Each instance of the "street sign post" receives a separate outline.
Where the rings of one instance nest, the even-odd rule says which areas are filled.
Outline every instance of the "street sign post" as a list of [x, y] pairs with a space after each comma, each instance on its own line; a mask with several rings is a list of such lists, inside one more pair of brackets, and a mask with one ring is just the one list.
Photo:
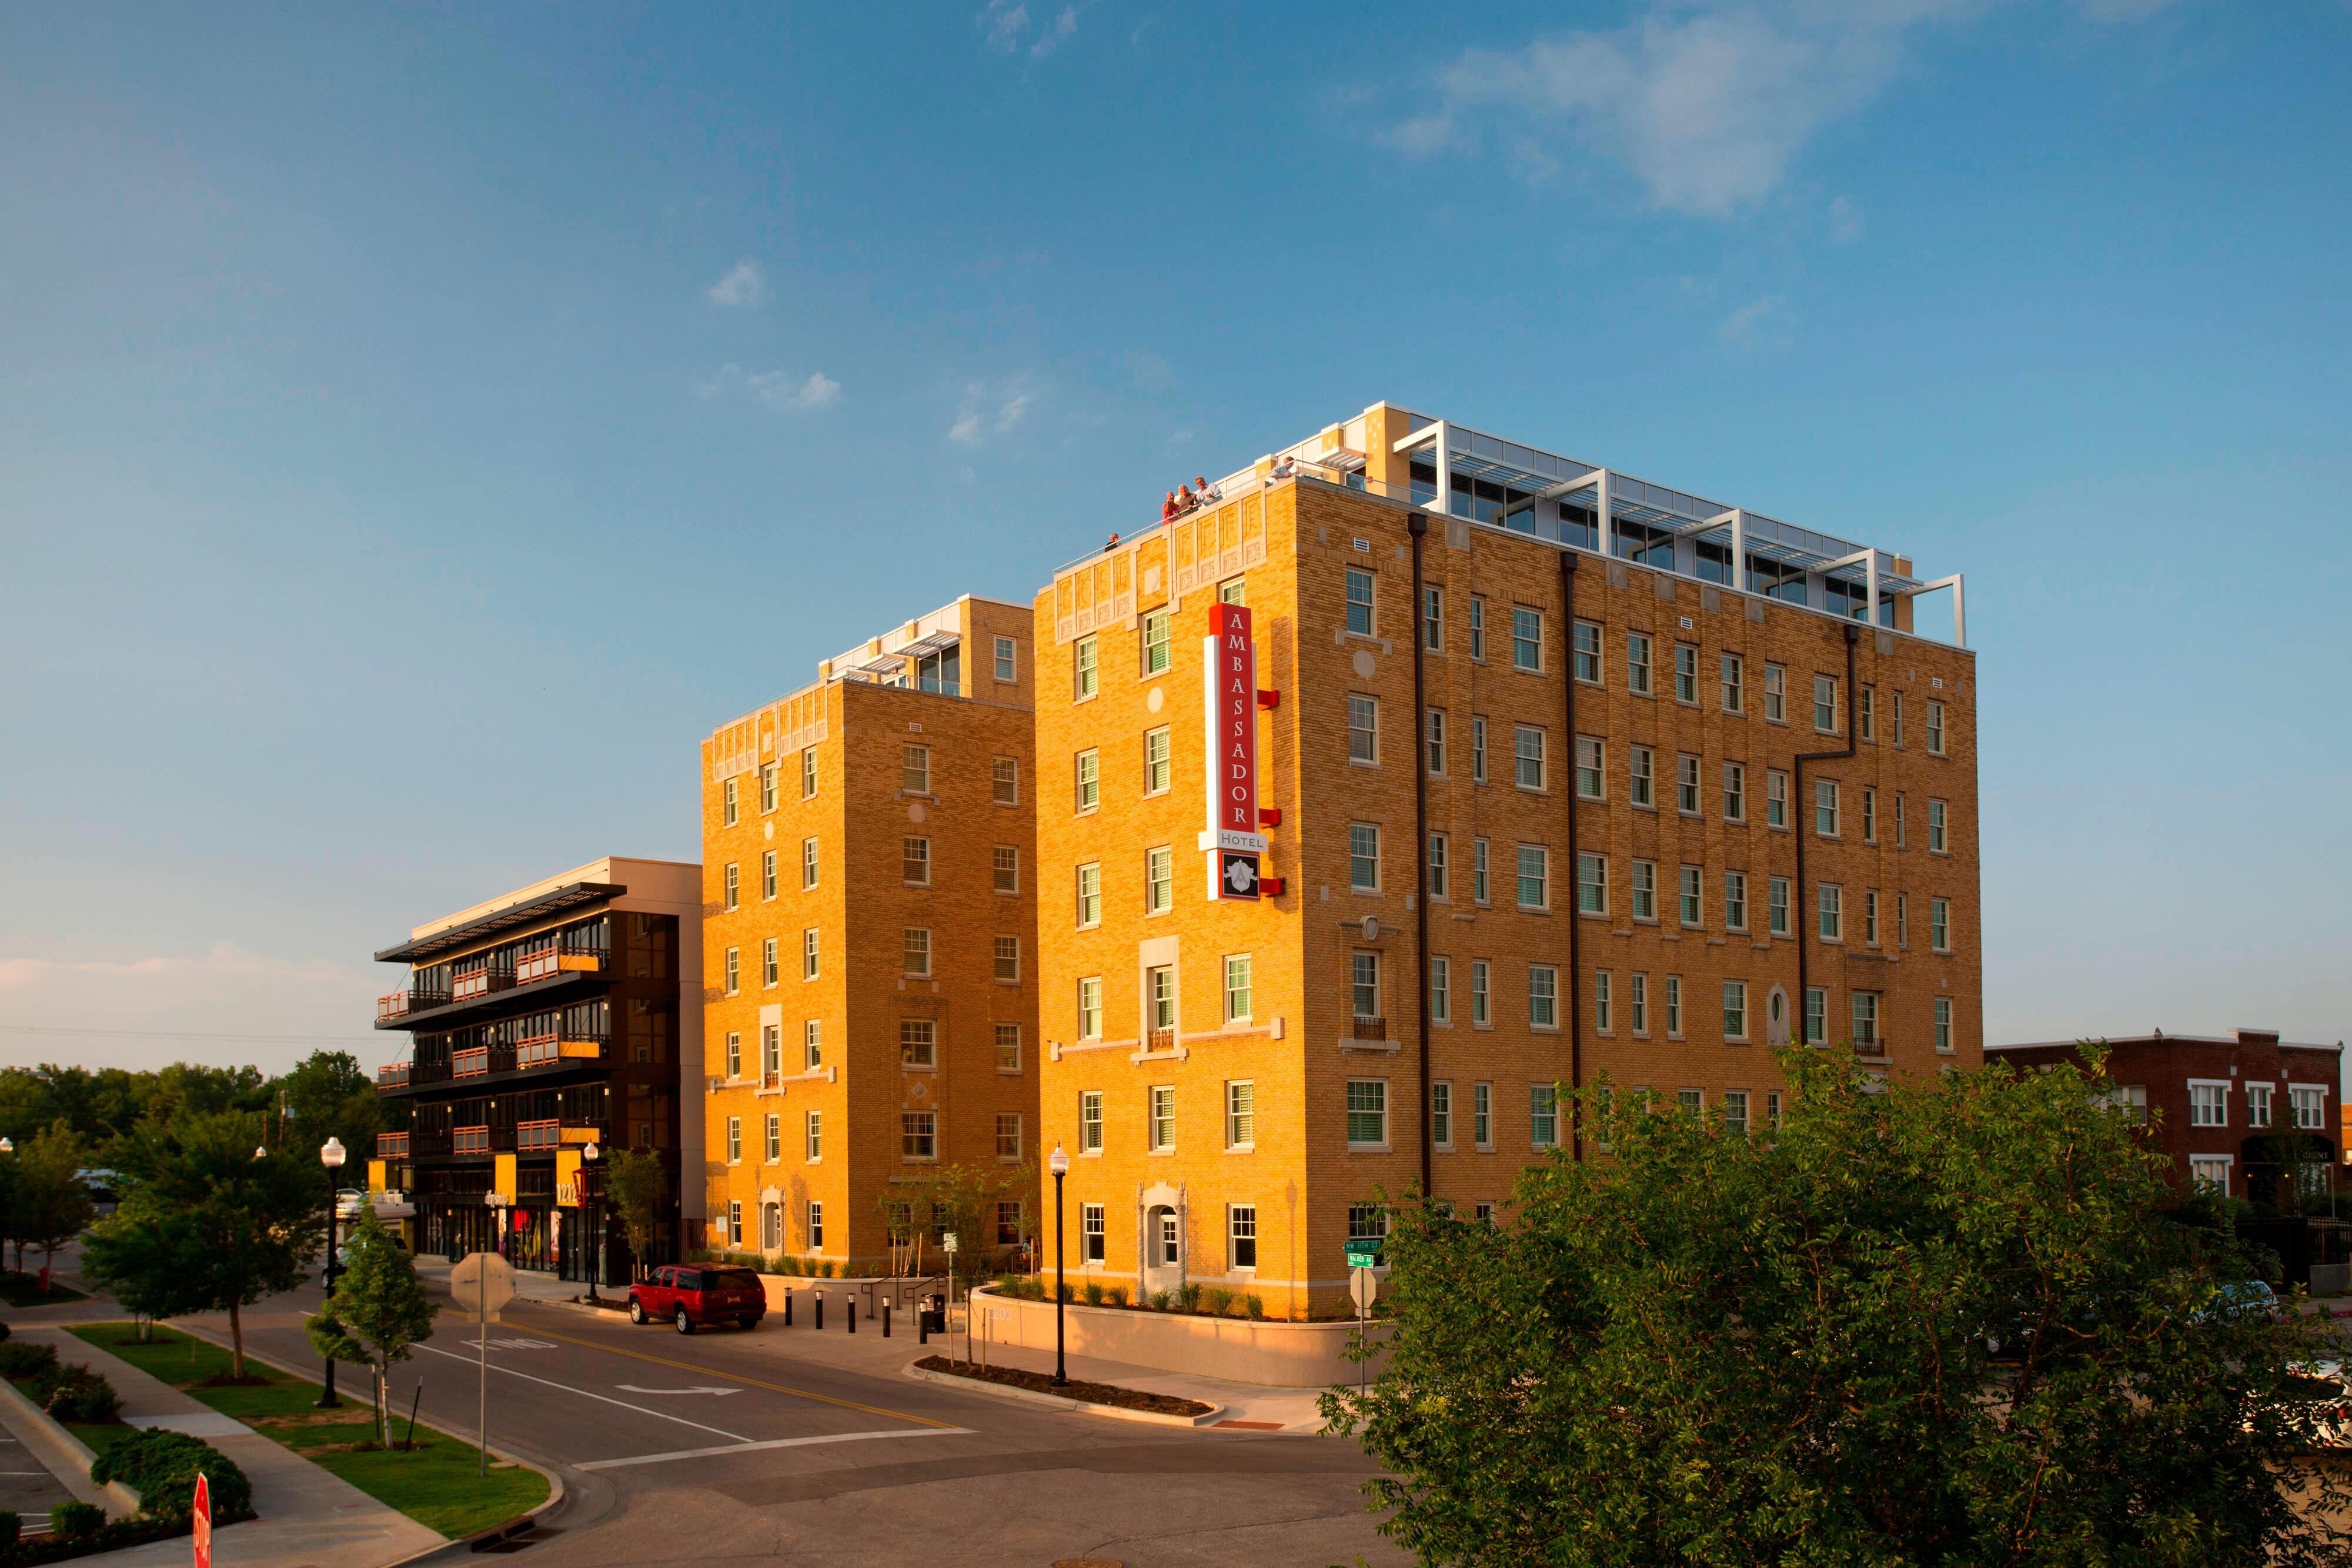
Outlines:
[[[1370, 1263], [1356, 1263], [1357, 1252], [1351, 1249], [1349, 1255], [1351, 1269], [1349, 1286], [1350, 1295], [1359, 1311], [1360, 1341], [1366, 1333], [1370, 1309], [1378, 1296], [1378, 1280]], [[1360, 1398], [1368, 1386], [1368, 1360], [1360, 1362]]]
[[208, 1479], [204, 1473], [199, 1472], [195, 1480], [192, 1513], [194, 1556], [194, 1568], [212, 1568], [212, 1522]]
[[[478, 1474], [487, 1475], [487, 1365], [488, 1325], [514, 1296], [513, 1271], [500, 1254], [478, 1252], [467, 1255], [452, 1268], [449, 1282], [453, 1299], [461, 1310], [472, 1312], [478, 1317]], [[494, 1215], [501, 1213], [507, 1205], [503, 1195], [493, 1192], [484, 1196]]]

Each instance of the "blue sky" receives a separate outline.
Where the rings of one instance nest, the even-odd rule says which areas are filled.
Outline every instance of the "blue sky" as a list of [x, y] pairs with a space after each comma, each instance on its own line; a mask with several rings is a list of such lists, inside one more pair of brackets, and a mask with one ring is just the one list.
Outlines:
[[1444, 7], [997, 4], [945, 7], [15, 6], [0, 19], [0, 528], [8, 569], [0, 636], [0, 1061], [287, 1060], [330, 1038], [366, 1044], [371, 953], [415, 922], [601, 852], [697, 856], [696, 743], [715, 724], [811, 678], [814, 660], [967, 590], [1025, 600], [1058, 561], [1145, 517], [1181, 476], [1223, 472], [1383, 398], [1911, 554], [1927, 575], [1965, 570], [1980, 664], [1987, 1018], [1993, 1040], [2261, 1024], [2333, 1042], [2352, 1013], [2344, 581], [2352, 7], [2105, 0]]

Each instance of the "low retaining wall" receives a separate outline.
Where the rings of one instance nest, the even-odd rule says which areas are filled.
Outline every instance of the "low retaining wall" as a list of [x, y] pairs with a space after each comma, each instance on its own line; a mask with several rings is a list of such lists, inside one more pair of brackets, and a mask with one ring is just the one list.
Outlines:
[[[1137, 1365], [1270, 1386], [1317, 1387], [1356, 1383], [1362, 1368], [1345, 1354], [1356, 1337], [1354, 1322], [1290, 1323], [1073, 1304], [1064, 1307], [1067, 1353]], [[973, 1334], [996, 1343], [1051, 1351], [1055, 1344], [1055, 1303], [1001, 1296], [992, 1286], [973, 1291]], [[1375, 1322], [1370, 1331], [1376, 1344], [1387, 1335], [1386, 1325]], [[1368, 1371], [1377, 1376], [1384, 1358], [1376, 1351]]]

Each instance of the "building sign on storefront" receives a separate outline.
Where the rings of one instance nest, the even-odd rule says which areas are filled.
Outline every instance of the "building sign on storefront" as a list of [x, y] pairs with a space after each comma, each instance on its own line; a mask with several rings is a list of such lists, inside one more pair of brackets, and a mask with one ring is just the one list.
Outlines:
[[1211, 608], [1211, 634], [1203, 640], [1206, 824], [1199, 846], [1207, 856], [1212, 898], [1256, 900], [1260, 858], [1267, 846], [1258, 829], [1256, 764], [1256, 675], [1251, 612], [1246, 606], [1219, 603]]

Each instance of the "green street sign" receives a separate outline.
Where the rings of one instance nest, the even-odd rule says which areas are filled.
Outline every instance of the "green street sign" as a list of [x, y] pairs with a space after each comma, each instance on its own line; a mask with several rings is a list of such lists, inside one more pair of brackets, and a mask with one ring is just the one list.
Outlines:
[[1379, 1265], [1381, 1249], [1380, 1243], [1349, 1241], [1346, 1247], [1346, 1257], [1350, 1267], [1360, 1268], [1375, 1267]]

